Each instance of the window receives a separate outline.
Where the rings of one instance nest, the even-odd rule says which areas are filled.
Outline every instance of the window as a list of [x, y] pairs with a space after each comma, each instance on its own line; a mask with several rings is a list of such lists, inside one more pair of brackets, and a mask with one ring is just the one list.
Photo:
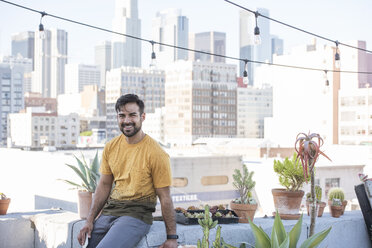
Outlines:
[[172, 181], [172, 186], [175, 187], [186, 187], [188, 184], [188, 179], [184, 177], [175, 177], [177, 178], [173, 178]]
[[325, 194], [327, 199], [328, 195], [328, 191], [332, 188], [336, 187], [340, 187], [340, 178], [326, 178], [325, 181]]
[[203, 176], [201, 180], [201, 184], [205, 186], [212, 185], [218, 185], [227, 184], [228, 182], [228, 177], [226, 176]]

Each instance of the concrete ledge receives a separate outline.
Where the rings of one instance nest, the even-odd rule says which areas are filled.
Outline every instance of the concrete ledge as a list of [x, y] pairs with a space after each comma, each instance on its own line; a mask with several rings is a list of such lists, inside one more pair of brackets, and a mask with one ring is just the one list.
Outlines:
[[[78, 219], [78, 214], [60, 210], [46, 210], [34, 212], [9, 214], [4, 216], [0, 216], [0, 247], [15, 248], [44, 248], [48, 247], [69, 248], [76, 248], [81, 247], [77, 241], [77, 236], [85, 221]], [[322, 231], [332, 225], [332, 230], [320, 247], [350, 247], [348, 248], [370, 247], [371, 243], [369, 239], [367, 231], [361, 211], [347, 211], [341, 218], [332, 218], [327, 212], [321, 218], [317, 218], [316, 228], [316, 232]], [[230, 224], [228, 225], [221, 225], [222, 236], [226, 242], [237, 247], [242, 243], [254, 244], [254, 238], [250, 228], [249, 224]], [[166, 238], [164, 222], [155, 221], [150, 230], [147, 236], [143, 238], [137, 247], [142, 248], [157, 247], [163, 243]], [[202, 238], [202, 228], [198, 225], [181, 225], [177, 224], [177, 230], [179, 237], [178, 244], [196, 244], [197, 240]], [[271, 217], [267, 218], [257, 218], [253, 221], [265, 230], [270, 236], [274, 219]], [[310, 217], [304, 216], [301, 235], [299, 243], [301, 243], [307, 238], [310, 225]], [[294, 226], [297, 221], [283, 221], [286, 230], [288, 231]], [[211, 231], [210, 238], [213, 241], [215, 237], [215, 229]]]

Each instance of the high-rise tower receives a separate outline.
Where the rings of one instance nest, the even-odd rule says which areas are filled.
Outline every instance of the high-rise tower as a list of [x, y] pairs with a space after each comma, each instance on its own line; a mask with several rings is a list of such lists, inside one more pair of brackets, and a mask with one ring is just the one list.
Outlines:
[[[141, 21], [138, 17], [138, 0], [116, 0], [115, 5], [115, 15], [113, 21], [113, 31], [130, 35], [137, 37], [141, 37]], [[122, 66], [128, 66], [141, 67], [141, 42], [132, 38], [129, 38], [125, 36], [114, 34], [112, 40], [112, 59], [111, 68], [118, 68]]]

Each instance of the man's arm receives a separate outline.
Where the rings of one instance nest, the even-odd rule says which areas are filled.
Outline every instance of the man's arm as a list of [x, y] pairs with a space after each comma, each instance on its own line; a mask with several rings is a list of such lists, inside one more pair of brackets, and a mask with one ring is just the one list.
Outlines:
[[[155, 189], [160, 201], [162, 213], [163, 218], [165, 223], [167, 236], [168, 235], [176, 235], [176, 229], [175, 214], [172, 200], [170, 195], [170, 191], [169, 187], [164, 187], [162, 188], [157, 188]], [[162, 246], [159, 246], [164, 248], [171, 247], [176, 247], [178, 246], [177, 241], [176, 239], [168, 239], [170, 240], [166, 240]]]
[[79, 243], [82, 245], [84, 244], [86, 237], [87, 234], [90, 238], [90, 236], [93, 229], [93, 224], [95, 219], [99, 213], [102, 209], [108, 198], [110, 194], [113, 182], [113, 176], [111, 175], [106, 175], [102, 174], [101, 176], [94, 195], [93, 203], [89, 212], [85, 225], [80, 231], [78, 238]]

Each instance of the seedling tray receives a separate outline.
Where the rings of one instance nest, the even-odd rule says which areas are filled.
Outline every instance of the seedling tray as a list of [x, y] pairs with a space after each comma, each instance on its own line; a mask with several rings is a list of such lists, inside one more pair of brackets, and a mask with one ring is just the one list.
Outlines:
[[[217, 211], [224, 215], [225, 215], [229, 212], [231, 212], [232, 213], [234, 217], [229, 218], [225, 217], [212, 217], [213, 221], [217, 220], [218, 222], [218, 224], [228, 224], [237, 223], [239, 222], [239, 218], [234, 211], [230, 210], [219, 210]], [[180, 224], [187, 225], [197, 225], [198, 223], [198, 218], [189, 218], [184, 215], [185, 214], [179, 211], [176, 211], [176, 222]], [[187, 212], [192, 214], [197, 213], [204, 213], [204, 210], [187, 210]]]

